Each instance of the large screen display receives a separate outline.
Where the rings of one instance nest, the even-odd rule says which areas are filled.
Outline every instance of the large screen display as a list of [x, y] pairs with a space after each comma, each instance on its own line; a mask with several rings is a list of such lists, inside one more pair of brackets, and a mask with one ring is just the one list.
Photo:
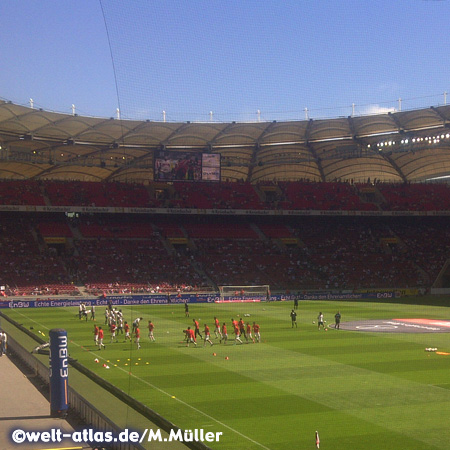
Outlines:
[[220, 154], [214, 154], [202, 153], [202, 180], [209, 181], [220, 181], [221, 169], [221, 164]]
[[177, 152], [163, 151], [157, 153], [155, 157], [154, 176], [154, 181], [174, 181], [178, 180], [183, 181], [220, 181], [220, 154], [215, 154], [196, 152]]

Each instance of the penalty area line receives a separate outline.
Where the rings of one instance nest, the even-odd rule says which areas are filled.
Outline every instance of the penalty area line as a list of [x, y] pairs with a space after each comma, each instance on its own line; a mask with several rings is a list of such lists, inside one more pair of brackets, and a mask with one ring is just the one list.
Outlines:
[[[271, 449], [247, 436], [215, 418], [178, 398], [171, 395], [167, 392], [156, 386], [137, 376], [132, 373], [129, 375], [158, 391], [170, 397], [185, 406], [204, 416], [229, 430], [238, 435], [266, 450], [270, 450]], [[118, 367], [122, 371], [126, 372], [124, 368]]]
[[[176, 401], [185, 406], [202, 415], [212, 421], [226, 428], [236, 434], [258, 446], [266, 450], [271, 450], [271, 449], [256, 441], [217, 419], [176, 397], [175, 397], [162, 389], [135, 375], [131, 372], [118, 366], [114, 366], [115, 368], [120, 370], [130, 376], [152, 388]], [[92, 351], [89, 353], [105, 361], [107, 359], [100, 355], [95, 352]], [[82, 346], [74, 341], [70, 341], [78, 347]]]
[[[226, 428], [232, 432], [236, 434], [258, 446], [266, 450], [271, 450], [270, 448], [265, 446], [226, 424], [204, 412], [176, 397], [174, 399], [174, 400], [200, 414], [212, 421]], [[154, 385], [122, 368], [123, 367], [115, 366], [120, 370], [130, 376], [165, 395], [170, 397], [175, 397], [162, 389]], [[49, 328], [42, 324], [19, 312], [23, 316], [39, 325], [43, 326], [47, 331]], [[107, 359], [100, 355], [95, 352], [91, 351], [90, 353], [95, 356], [105, 361]], [[72, 340], [71, 343], [81, 348], [81, 345]]]

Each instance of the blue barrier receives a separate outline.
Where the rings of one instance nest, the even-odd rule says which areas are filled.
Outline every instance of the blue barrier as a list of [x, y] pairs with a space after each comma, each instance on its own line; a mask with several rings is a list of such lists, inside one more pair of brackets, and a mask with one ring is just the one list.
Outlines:
[[68, 364], [67, 331], [63, 329], [55, 329], [50, 330], [49, 334], [50, 344], [50, 362], [49, 369], [50, 391], [50, 411], [52, 417], [61, 417], [65, 415], [69, 407], [68, 402]]

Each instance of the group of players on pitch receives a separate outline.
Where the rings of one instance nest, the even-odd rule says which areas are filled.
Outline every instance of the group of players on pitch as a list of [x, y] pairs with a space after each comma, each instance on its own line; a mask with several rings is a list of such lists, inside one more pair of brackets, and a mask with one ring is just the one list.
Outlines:
[[[248, 345], [249, 341], [255, 343], [261, 343], [260, 330], [260, 326], [254, 321], [252, 326], [248, 321], [246, 324], [242, 318], [238, 321], [232, 318], [231, 320], [234, 336], [234, 344], [241, 344], [245, 343], [241, 340], [242, 335]], [[203, 346], [205, 347], [208, 342], [210, 346], [214, 345], [211, 339], [210, 327], [206, 324], [204, 326], [204, 337], [200, 332], [200, 326], [198, 320], [193, 319], [193, 328], [189, 327], [184, 330], [186, 346], [188, 347], [191, 343], [197, 346], [197, 335], [203, 340]], [[220, 321], [214, 316], [214, 330], [215, 338], [221, 340], [218, 342], [226, 344], [228, 340], [228, 333], [227, 326], [225, 322], [220, 327]]]
[[[138, 349], [141, 349], [140, 340], [140, 323], [143, 318], [139, 317], [133, 321], [131, 330], [127, 321], [124, 321], [122, 311], [114, 308], [105, 308], [105, 325], [108, 326], [110, 333], [110, 343], [118, 342], [118, 334], [124, 334], [124, 343], [128, 340], [131, 342], [133, 337]], [[104, 332], [103, 327], [96, 324], [94, 324], [94, 342], [98, 347], [99, 350], [106, 349], [106, 345], [104, 343]], [[153, 323], [149, 320], [148, 322], [149, 338], [151, 341], [155, 341], [153, 333], [154, 327]]]
[[[128, 340], [131, 342], [134, 336], [134, 342], [139, 350], [141, 348], [140, 341], [140, 323], [143, 318], [139, 317], [132, 322], [132, 331], [127, 321], [124, 321], [122, 311], [108, 306], [105, 310], [105, 325], [109, 326], [110, 336], [110, 343], [118, 342], [118, 334], [124, 334], [124, 343]], [[254, 321], [252, 326], [249, 321], [246, 324], [242, 318], [238, 321], [232, 318], [231, 321], [234, 337], [234, 344], [244, 344], [243, 338], [247, 344], [250, 342], [257, 343], [261, 343], [260, 330], [260, 326]], [[183, 332], [185, 336], [184, 342], [188, 348], [190, 344], [197, 346], [197, 336], [203, 340], [203, 346], [205, 347], [207, 343], [214, 345], [211, 339], [210, 327], [205, 323], [203, 331], [204, 335], [201, 334], [199, 321], [193, 318], [193, 327], [187, 327]], [[214, 317], [214, 330], [215, 338], [226, 345], [228, 341], [228, 330], [225, 322], [221, 325], [217, 317]], [[104, 342], [104, 331], [102, 327], [94, 323], [94, 342], [99, 350], [107, 348]], [[155, 342], [154, 331], [154, 325], [150, 319], [147, 326], [149, 340]], [[290, 314], [292, 327], [297, 327], [297, 315], [295, 305]], [[335, 314], [335, 328], [340, 329], [341, 315], [339, 311]], [[318, 323], [318, 328], [324, 328], [324, 318], [321, 311], [317, 317]], [[189, 318], [189, 308], [186, 302], [185, 307], [185, 315]], [[87, 314], [82, 314], [82, 310], [80, 307], [80, 319], [84, 318]]]
[[[318, 329], [320, 330], [321, 328], [327, 330], [326, 326], [325, 325], [326, 321], [324, 321], [324, 316], [322, 312], [319, 312], [319, 314], [317, 318], [318, 324]], [[297, 329], [297, 314], [294, 307], [291, 312], [290, 315], [291, 320], [292, 328], [296, 327]], [[340, 330], [341, 315], [339, 311], [334, 315], [335, 321], [335, 329]], [[315, 321], [313, 321], [313, 324], [315, 324]]]
[[[128, 340], [131, 342], [134, 336], [134, 342], [139, 350], [141, 348], [140, 341], [140, 323], [143, 318], [139, 317], [133, 321], [131, 330], [127, 321], [124, 321], [122, 311], [114, 308], [105, 308], [105, 325], [109, 326], [110, 336], [110, 343], [118, 342], [118, 334], [124, 334], [124, 343]], [[234, 336], [234, 344], [245, 344], [241, 337], [245, 339], [245, 343], [261, 343], [260, 326], [254, 321], [252, 326], [249, 322], [245, 323], [242, 317], [239, 321], [231, 319]], [[184, 330], [186, 346], [188, 347], [191, 343], [197, 346], [197, 335], [203, 340], [203, 347], [208, 343], [214, 345], [211, 339], [211, 334], [209, 326], [205, 323], [203, 333], [205, 335], [201, 335], [199, 321], [193, 318], [193, 328], [189, 327]], [[228, 333], [227, 326], [225, 322], [221, 326], [217, 317], [213, 317], [215, 326], [214, 331], [216, 339], [220, 339], [219, 343], [227, 344], [228, 338]], [[104, 331], [102, 326], [94, 323], [94, 342], [99, 350], [107, 348], [104, 342]], [[150, 319], [147, 326], [148, 328], [148, 336], [151, 341], [155, 341], [154, 332], [154, 325]]]

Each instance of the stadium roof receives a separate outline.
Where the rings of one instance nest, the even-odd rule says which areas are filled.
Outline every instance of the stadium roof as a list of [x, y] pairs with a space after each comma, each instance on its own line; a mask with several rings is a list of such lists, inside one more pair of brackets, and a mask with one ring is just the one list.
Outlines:
[[71, 115], [35, 109], [0, 100], [0, 179], [43, 179], [96, 181], [107, 180], [147, 182], [153, 179], [154, 156], [160, 151], [221, 153], [222, 179], [251, 181], [308, 179], [317, 181], [350, 180], [356, 182], [376, 179], [389, 182], [417, 182], [450, 175], [450, 106], [440, 106], [417, 110], [366, 116], [345, 117], [333, 119], [280, 122], [182, 123], [122, 120]]

